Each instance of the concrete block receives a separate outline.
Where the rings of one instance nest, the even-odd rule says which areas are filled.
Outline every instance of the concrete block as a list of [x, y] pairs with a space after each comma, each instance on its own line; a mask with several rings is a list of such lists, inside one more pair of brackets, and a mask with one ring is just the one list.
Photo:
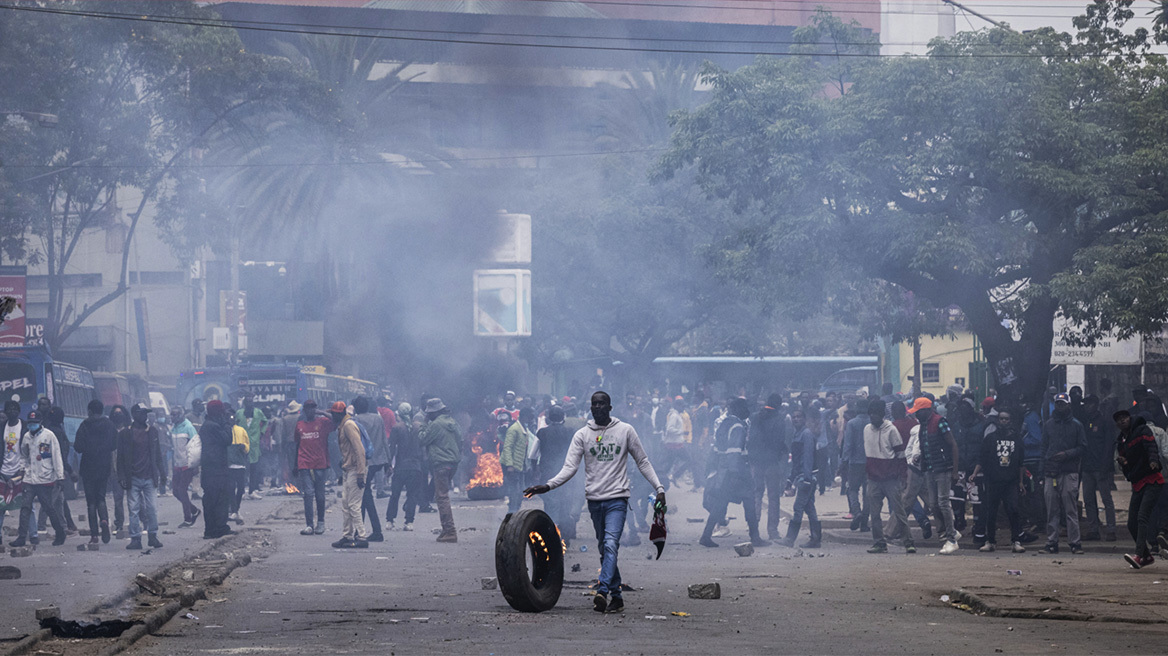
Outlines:
[[21, 569], [11, 566], [0, 566], [0, 580], [12, 580], [21, 578]]
[[754, 546], [750, 542], [747, 542], [734, 545], [734, 549], [739, 557], [746, 557], [751, 556], [754, 552]]
[[483, 590], [493, 590], [498, 589], [498, 581], [496, 577], [483, 577], [481, 580], [481, 586]]
[[159, 596], [163, 595], [165, 592], [165, 587], [155, 580], [143, 573], [138, 573], [135, 578], [135, 583], [142, 589], [152, 594]]
[[52, 606], [45, 607], [36, 609], [35, 614], [36, 621], [42, 621], [48, 619], [60, 617], [60, 607]]
[[85, 544], [86, 549], [89, 551], [99, 551], [100, 544], [90, 542]]
[[12, 557], [26, 557], [31, 556], [33, 551], [31, 547], [26, 546], [24, 547], [17, 547], [9, 549], [9, 555]]
[[716, 582], [710, 583], [701, 583], [688, 586], [688, 597], [695, 599], [721, 599], [721, 593], [720, 584]]

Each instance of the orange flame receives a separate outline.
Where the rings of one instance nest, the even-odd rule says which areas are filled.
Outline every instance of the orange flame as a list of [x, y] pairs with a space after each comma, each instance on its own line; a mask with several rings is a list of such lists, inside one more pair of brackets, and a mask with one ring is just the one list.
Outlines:
[[285, 486], [285, 490], [287, 494], [297, 494], [301, 491], [295, 486], [288, 482]]
[[498, 454], [489, 452], [484, 454], [481, 447], [476, 446], [471, 449], [477, 456], [476, 468], [468, 484], [467, 489], [481, 487], [501, 487], [503, 483], [503, 473]]

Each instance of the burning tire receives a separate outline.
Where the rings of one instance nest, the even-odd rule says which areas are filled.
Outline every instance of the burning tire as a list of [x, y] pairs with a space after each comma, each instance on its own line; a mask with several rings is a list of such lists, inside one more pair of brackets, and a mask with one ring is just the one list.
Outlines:
[[[512, 608], [522, 612], [540, 612], [554, 608], [561, 593], [564, 575], [564, 547], [555, 523], [543, 510], [528, 509], [506, 515], [496, 537], [495, 554], [497, 579], [504, 596]], [[529, 554], [531, 561], [530, 572], [527, 563]]]

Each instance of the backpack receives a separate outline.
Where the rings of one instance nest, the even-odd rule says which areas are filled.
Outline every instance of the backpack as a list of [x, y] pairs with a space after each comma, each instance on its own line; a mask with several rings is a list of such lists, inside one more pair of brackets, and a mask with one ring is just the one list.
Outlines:
[[350, 420], [357, 425], [359, 429], [361, 442], [364, 449], [366, 460], [372, 457], [374, 451], [374, 447], [368, 434], [362, 423], [350, 418]]
[[1147, 424], [1153, 434], [1158, 447], [1162, 467], [1168, 461], [1168, 432], [1161, 428], [1150, 423]]

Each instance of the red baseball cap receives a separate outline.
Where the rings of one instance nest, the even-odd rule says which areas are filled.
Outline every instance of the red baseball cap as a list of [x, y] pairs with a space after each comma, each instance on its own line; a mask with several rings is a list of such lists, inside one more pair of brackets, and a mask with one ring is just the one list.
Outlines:
[[330, 408], [330, 412], [334, 413], [338, 413], [342, 414], [347, 413], [347, 405], [342, 401], [336, 401]]

